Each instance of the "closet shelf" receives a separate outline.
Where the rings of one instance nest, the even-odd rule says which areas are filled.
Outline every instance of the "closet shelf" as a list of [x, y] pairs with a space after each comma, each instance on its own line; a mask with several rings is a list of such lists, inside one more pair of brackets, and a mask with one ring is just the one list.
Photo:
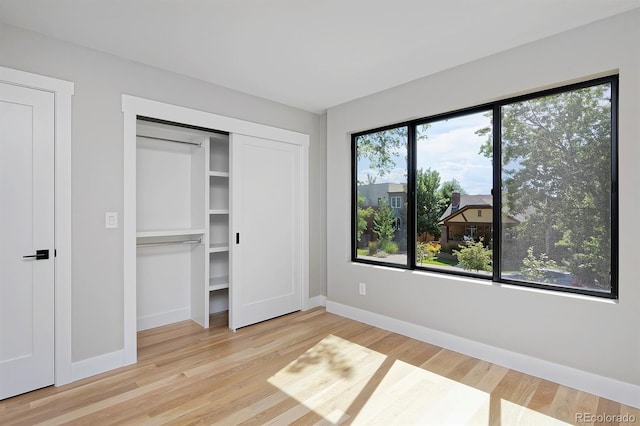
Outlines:
[[209, 171], [209, 176], [214, 177], [229, 177], [229, 172], [219, 171]]
[[227, 243], [213, 243], [215, 244], [210, 244], [208, 252], [211, 253], [225, 252], [229, 251], [229, 244]]
[[210, 279], [209, 282], [209, 291], [215, 291], [229, 288], [229, 278], [228, 276], [224, 276], [222, 277], [215, 277]]
[[210, 215], [220, 215], [229, 214], [229, 209], [210, 209], [209, 212]]
[[205, 229], [198, 228], [196, 229], [180, 229], [166, 230], [144, 231], [140, 231], [136, 232], [136, 238], [160, 237], [179, 236], [204, 235], [206, 233]]

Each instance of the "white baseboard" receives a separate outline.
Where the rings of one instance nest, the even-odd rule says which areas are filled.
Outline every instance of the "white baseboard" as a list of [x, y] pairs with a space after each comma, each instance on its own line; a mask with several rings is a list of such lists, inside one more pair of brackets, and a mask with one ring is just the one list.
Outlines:
[[628, 405], [640, 408], [640, 386], [620, 381], [522, 354], [495, 347], [414, 324], [331, 301], [326, 301], [326, 307], [328, 312], [332, 313], [413, 338], [470, 356], [560, 384], [600, 396]]
[[141, 331], [170, 324], [181, 321], [187, 320], [191, 318], [190, 308], [188, 307], [160, 313], [137, 318], [137, 331]]
[[124, 360], [124, 349], [116, 351], [73, 363], [72, 366], [72, 381], [75, 381], [121, 367], [125, 365]]
[[322, 307], [326, 306], [326, 302], [327, 300], [326, 296], [320, 295], [316, 296], [315, 296], [308, 299], [306, 305], [304, 309], [305, 310], [311, 309], [317, 307]]

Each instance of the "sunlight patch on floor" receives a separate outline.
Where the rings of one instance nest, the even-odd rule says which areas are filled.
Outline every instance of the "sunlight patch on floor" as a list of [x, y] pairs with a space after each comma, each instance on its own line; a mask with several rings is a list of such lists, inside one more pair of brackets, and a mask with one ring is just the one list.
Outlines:
[[484, 392], [398, 360], [390, 362], [385, 355], [333, 335], [329, 335], [293, 362], [270, 378], [269, 382], [334, 425], [349, 419], [345, 412], [357, 413], [356, 417], [349, 420], [356, 424], [487, 424], [489, 417], [489, 395]]
[[495, 422], [499, 417], [499, 425], [567, 425], [564, 422], [503, 399], [491, 404], [491, 394], [399, 360], [390, 359], [386, 355], [330, 334], [267, 381], [300, 403], [277, 418], [274, 423], [292, 422], [312, 411], [334, 425], [347, 421], [355, 425], [388, 424], [486, 425]]
[[570, 424], [522, 406], [503, 399], [501, 401], [500, 416], [502, 425], [509, 425], [514, 424], [525, 426], [529, 425], [534, 426], [565, 426]]
[[489, 418], [490, 398], [489, 394], [404, 362], [396, 360], [382, 381], [377, 387], [352, 424], [427, 424], [450, 425], [472, 424], [487, 425]]
[[363, 390], [368, 382], [385, 360], [387, 356], [333, 335], [329, 335], [293, 362], [270, 378], [269, 382], [330, 422], [336, 424], [346, 420], [345, 412]]

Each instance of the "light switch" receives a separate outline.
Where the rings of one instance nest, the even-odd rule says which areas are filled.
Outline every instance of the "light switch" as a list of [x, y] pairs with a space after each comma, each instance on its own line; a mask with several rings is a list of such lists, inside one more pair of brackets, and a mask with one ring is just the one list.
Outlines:
[[113, 229], [118, 228], [118, 216], [117, 212], [106, 212], [105, 215], [105, 228], [109, 229]]

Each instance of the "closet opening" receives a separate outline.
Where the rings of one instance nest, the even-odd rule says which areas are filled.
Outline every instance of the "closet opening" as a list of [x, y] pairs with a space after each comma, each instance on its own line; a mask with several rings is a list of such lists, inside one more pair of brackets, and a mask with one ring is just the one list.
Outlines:
[[206, 328], [210, 326], [210, 316], [216, 314], [216, 324], [220, 326], [222, 317], [228, 318], [224, 327], [228, 327], [229, 249], [230, 234], [229, 223], [229, 133], [222, 131], [137, 115], [136, 124], [136, 312], [137, 332], [189, 319]]

